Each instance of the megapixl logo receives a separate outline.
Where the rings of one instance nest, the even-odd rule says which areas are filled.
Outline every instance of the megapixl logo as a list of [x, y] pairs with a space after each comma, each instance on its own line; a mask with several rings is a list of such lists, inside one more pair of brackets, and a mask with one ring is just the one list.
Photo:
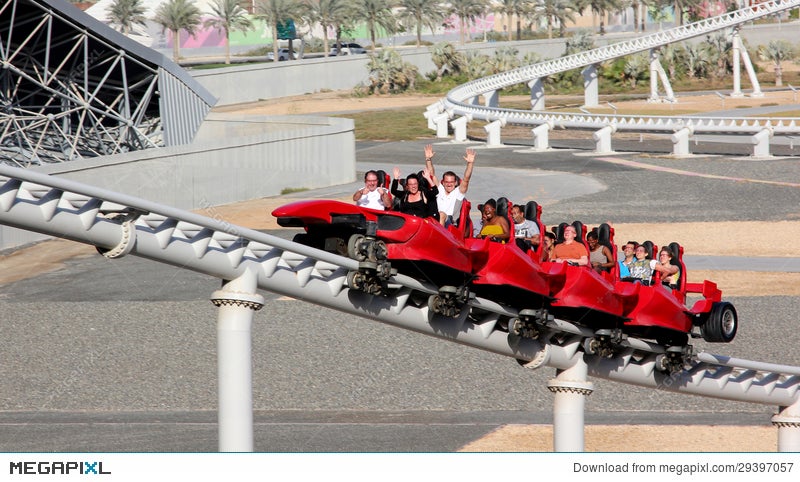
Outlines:
[[10, 475], [110, 475], [111, 471], [105, 471], [103, 467], [103, 462], [99, 461], [92, 462], [62, 461], [21, 461], [19, 462], [10, 462], [10, 467], [9, 471]]

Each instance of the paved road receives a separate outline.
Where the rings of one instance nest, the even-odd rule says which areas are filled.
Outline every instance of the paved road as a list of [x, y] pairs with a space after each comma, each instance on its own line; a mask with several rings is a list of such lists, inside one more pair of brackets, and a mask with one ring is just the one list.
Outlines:
[[[96, 256], [68, 260], [64, 269], [0, 288], [0, 451], [216, 451], [216, 311], [207, 298], [220, 285], [217, 280], [146, 260], [130, 257], [112, 261]], [[506, 423], [549, 423], [553, 396], [545, 388], [553, 370], [527, 371], [509, 359], [300, 302], [269, 294], [254, 326], [254, 402], [256, 410], [256, 451], [452, 451]], [[548, 202], [545, 223], [569, 217], [599, 223], [612, 217], [617, 221], [778, 220], [796, 217], [800, 189], [780, 185], [660, 172], [567, 152], [532, 154], [523, 148], [481, 149], [480, 166], [493, 168], [498, 187], [517, 200], [524, 192]], [[768, 424], [775, 407], [683, 396], [595, 380], [595, 390], [587, 404], [587, 423], [671, 423]], [[790, 297], [733, 298], [743, 322], [738, 337], [731, 345], [709, 347], [697, 340], [697, 348], [746, 359], [800, 365], [796, 325], [797, 299]], [[796, 168], [786, 161], [753, 161], [720, 157], [679, 161], [629, 154], [613, 157], [703, 174], [772, 181], [797, 179]], [[423, 142], [358, 144], [359, 170], [375, 165], [419, 163]], [[465, 145], [437, 144], [439, 165], [461, 165], [460, 155]]]

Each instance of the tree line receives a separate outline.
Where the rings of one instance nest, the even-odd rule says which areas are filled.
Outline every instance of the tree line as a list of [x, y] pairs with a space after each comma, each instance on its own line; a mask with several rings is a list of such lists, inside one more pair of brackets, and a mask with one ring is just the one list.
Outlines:
[[[480, 17], [492, 12], [505, 17], [507, 39], [512, 40], [512, 31], [516, 30], [516, 38], [520, 40], [523, 30], [544, 30], [550, 39], [555, 35], [564, 36], [566, 26], [574, 23], [577, 17], [586, 13], [592, 13], [600, 19], [598, 33], [605, 34], [605, 19], [608, 14], [632, 8], [635, 31], [644, 31], [646, 15], [654, 19], [663, 19], [668, 11], [675, 12], [676, 25], [682, 24], [686, 19], [695, 20], [707, 4], [707, 0], [452, 0], [448, 2], [434, 2], [427, 0], [214, 0], [210, 6], [209, 19], [201, 21], [202, 12], [192, 0], [164, 0], [151, 19], [173, 35], [173, 57], [177, 61], [179, 57], [179, 32], [184, 30], [193, 36], [199, 27], [214, 28], [228, 39], [233, 31], [245, 32], [253, 27], [252, 19], [264, 21], [270, 28], [274, 40], [278, 37], [278, 26], [290, 19], [309, 28], [319, 26], [323, 33], [322, 40], [325, 53], [329, 48], [330, 32], [336, 44], [359, 25], [364, 25], [368, 32], [373, 52], [379, 35], [390, 35], [401, 32], [414, 32], [417, 47], [421, 46], [423, 32], [427, 29], [432, 33], [453, 18], [458, 18], [459, 42], [465, 44], [469, 29]], [[135, 24], [144, 26], [147, 19], [143, 0], [114, 0], [108, 10], [111, 25], [127, 35]], [[720, 0], [728, 11], [736, 8], [737, 0]], [[278, 61], [278, 44], [273, 42], [274, 61]], [[230, 63], [229, 40], [226, 44], [226, 63]]]

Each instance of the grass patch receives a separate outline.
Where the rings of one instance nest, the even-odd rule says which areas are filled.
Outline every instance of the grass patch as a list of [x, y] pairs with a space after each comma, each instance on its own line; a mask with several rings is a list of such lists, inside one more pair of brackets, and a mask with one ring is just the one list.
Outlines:
[[338, 115], [337, 117], [353, 119], [355, 123], [356, 140], [373, 140], [392, 141], [409, 140], [421, 138], [433, 138], [433, 133], [427, 126], [427, 120], [423, 117], [424, 107], [411, 107], [409, 108], [364, 112]]
[[789, 111], [774, 112], [774, 113], [758, 115], [752, 117], [764, 117], [775, 118], [796, 117], [800, 117], [800, 110], [787, 110]]
[[283, 188], [280, 193], [282, 195], [286, 195], [294, 193], [302, 192], [307, 191], [310, 189], [308, 188], [302, 187], [304, 188]]

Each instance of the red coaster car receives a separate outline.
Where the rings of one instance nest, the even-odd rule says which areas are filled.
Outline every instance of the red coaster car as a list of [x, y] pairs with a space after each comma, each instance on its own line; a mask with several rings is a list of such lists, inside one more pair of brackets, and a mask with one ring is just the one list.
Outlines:
[[[537, 311], [536, 316], [546, 316], [542, 309], [546, 307], [550, 297], [549, 282], [539, 263], [523, 251], [514, 242], [504, 243], [493, 242], [486, 238], [476, 238], [468, 236], [463, 240], [473, 255], [473, 278], [470, 284], [472, 291], [480, 296], [512, 306], [522, 311]], [[496, 200], [496, 215], [507, 219], [513, 231], [514, 222], [510, 215], [511, 202], [502, 197]]]
[[[706, 280], [701, 283], [686, 283], [686, 269], [682, 259], [684, 249], [677, 243], [671, 243], [667, 248], [672, 254], [670, 262], [679, 268], [679, 278], [676, 284], [670, 285], [662, 284], [660, 276], [656, 274], [647, 286], [637, 283], [618, 282], [616, 288], [619, 293], [626, 293], [630, 310], [625, 313], [630, 319], [625, 325], [625, 331], [635, 336], [640, 336], [654, 339], [664, 345], [685, 345], [694, 327], [698, 327], [700, 334], [707, 342], [731, 342], [735, 336], [738, 326], [737, 314], [732, 304], [721, 300], [722, 293], [713, 282]], [[701, 297], [690, 309], [685, 305], [688, 293], [699, 293]], [[657, 250], [652, 245], [652, 253]]]
[[[438, 287], [448, 286], [458, 288], [464, 287], [472, 274], [472, 253], [463, 245], [463, 231], [469, 227], [458, 228], [453, 225], [447, 229], [432, 218], [421, 218], [394, 211], [381, 211], [358, 207], [353, 204], [327, 200], [298, 201], [279, 207], [272, 212], [282, 227], [305, 227], [306, 233], [295, 236], [296, 242], [353, 258], [361, 262], [359, 273], [351, 273], [350, 285], [377, 295], [385, 290], [385, 281], [392, 269], [420, 280], [429, 281]], [[469, 211], [469, 203], [465, 200], [462, 210]]]

